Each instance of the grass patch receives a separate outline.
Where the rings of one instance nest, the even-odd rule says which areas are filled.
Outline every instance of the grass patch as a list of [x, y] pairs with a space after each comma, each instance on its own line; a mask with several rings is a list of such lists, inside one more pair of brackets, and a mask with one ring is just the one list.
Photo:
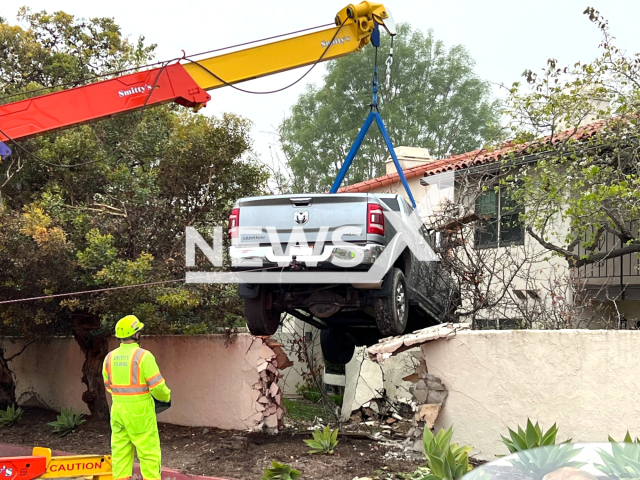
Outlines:
[[305, 400], [283, 398], [283, 403], [286, 409], [287, 415], [291, 418], [297, 420], [313, 420], [315, 416], [327, 420], [332, 415], [331, 412], [321, 405], [312, 403]]

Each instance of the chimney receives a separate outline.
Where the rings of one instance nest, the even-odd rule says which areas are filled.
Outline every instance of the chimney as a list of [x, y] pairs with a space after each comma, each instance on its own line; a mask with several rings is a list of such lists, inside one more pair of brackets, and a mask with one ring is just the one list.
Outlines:
[[[404, 146], [401, 146], [394, 149], [401, 167], [403, 170], [409, 168], [427, 163], [433, 160], [429, 153], [428, 149], [424, 148]], [[386, 162], [386, 173], [389, 174], [397, 172], [393, 159], [389, 156]]]
[[[574, 112], [574, 116], [579, 113], [582, 117], [580, 123], [576, 126], [582, 127], [603, 119], [611, 115], [611, 105], [609, 100], [600, 97], [595, 94], [596, 85], [585, 85], [577, 94], [583, 102], [582, 105], [578, 104], [578, 112]], [[556, 130], [561, 131], [574, 128], [574, 125], [569, 125], [563, 120], [559, 120], [556, 125]], [[577, 95], [569, 88], [562, 89], [562, 94], [567, 95]]]

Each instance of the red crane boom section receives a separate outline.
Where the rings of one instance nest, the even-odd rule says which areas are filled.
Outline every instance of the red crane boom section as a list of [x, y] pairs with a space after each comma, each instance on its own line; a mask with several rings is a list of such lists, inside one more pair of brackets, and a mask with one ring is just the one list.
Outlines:
[[100, 118], [105, 118], [125, 112], [130, 112], [148, 106], [172, 102], [188, 107], [204, 106], [212, 97], [197, 85], [181, 64], [176, 63], [167, 66], [125, 75], [112, 79], [28, 99], [0, 106], [0, 141], [23, 139], [43, 133], [93, 121]]

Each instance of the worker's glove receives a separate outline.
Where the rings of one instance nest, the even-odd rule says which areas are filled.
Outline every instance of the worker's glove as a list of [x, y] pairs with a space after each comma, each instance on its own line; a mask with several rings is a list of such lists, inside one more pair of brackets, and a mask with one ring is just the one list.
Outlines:
[[168, 409], [171, 405], [171, 399], [167, 402], [163, 402], [158, 400], [154, 398], [155, 407], [155, 411], [156, 415]]

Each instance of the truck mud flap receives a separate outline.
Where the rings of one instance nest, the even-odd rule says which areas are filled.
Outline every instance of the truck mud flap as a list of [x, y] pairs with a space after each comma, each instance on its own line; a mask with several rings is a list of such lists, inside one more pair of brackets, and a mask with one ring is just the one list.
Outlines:
[[260, 293], [260, 285], [239, 284], [238, 291], [240, 297], [243, 298], [251, 298], [249, 299], [257, 298]]
[[383, 279], [382, 285], [380, 289], [373, 290], [369, 290], [369, 294], [373, 297], [385, 297], [390, 296], [392, 292], [392, 270], [386, 273]]

